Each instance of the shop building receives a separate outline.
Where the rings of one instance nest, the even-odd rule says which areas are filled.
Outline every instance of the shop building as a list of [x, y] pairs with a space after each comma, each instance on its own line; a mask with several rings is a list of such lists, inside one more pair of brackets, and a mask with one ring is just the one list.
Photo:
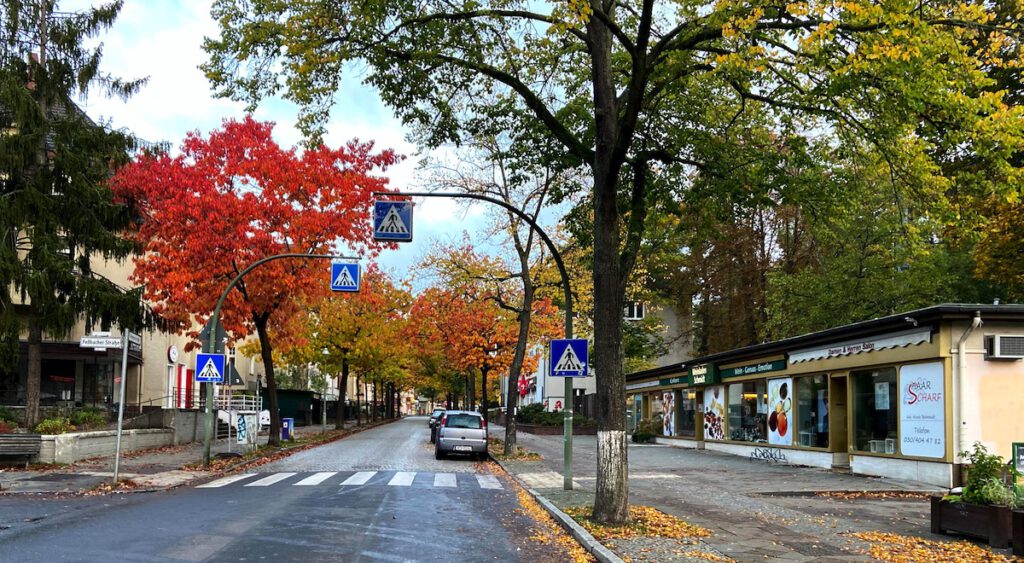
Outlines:
[[961, 453], [979, 441], [993, 452], [1010, 459], [1012, 443], [1024, 441], [1024, 305], [979, 305], [945, 304], [703, 357], [627, 375], [626, 388], [634, 425], [642, 419], [655, 421], [662, 430], [658, 442], [754, 457], [768, 457], [779, 462], [848, 471], [852, 473], [918, 481], [938, 486], [955, 486], [960, 480]]

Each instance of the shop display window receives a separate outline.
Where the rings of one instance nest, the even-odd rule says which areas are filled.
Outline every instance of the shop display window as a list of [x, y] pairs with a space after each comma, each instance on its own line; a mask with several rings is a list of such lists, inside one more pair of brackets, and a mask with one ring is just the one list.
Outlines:
[[829, 410], [828, 377], [823, 375], [796, 378], [799, 423], [798, 427], [798, 445], [808, 447], [816, 447], [827, 448], [829, 444]]
[[764, 380], [730, 384], [728, 388], [729, 440], [753, 442], [767, 442], [767, 395], [766, 384]]
[[893, 366], [871, 370], [850, 372], [854, 387], [854, 445], [857, 450], [867, 452], [896, 454], [898, 439], [897, 408], [898, 393], [896, 371]]
[[685, 437], [695, 437], [697, 409], [696, 390], [685, 389], [687, 390], [678, 391], [677, 403], [679, 407], [678, 435]]

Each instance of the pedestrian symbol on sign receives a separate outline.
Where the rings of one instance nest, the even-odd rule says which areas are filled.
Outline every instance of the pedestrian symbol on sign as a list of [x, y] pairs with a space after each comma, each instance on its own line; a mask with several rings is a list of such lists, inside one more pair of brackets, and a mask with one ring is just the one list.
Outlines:
[[396, 234], [406, 234], [409, 232], [407, 227], [398, 212], [396, 207], [390, 207], [381, 224], [378, 230], [383, 233]]
[[575, 372], [581, 370], [583, 366], [579, 359], [575, 353], [572, 346], [566, 346], [562, 355], [562, 356], [556, 364], [554, 368], [555, 372], [561, 372], [570, 371]]
[[224, 354], [215, 354], [199, 353], [196, 358], [196, 364], [195, 381], [202, 383], [219, 383], [223, 382], [224, 366]]
[[197, 377], [200, 379], [207, 380], [209, 381], [218, 379], [220, 375], [211, 357], [202, 369]]
[[349, 273], [349, 270], [346, 268], [342, 268], [339, 274], [333, 282], [333, 285], [346, 287], [355, 285], [355, 281]]
[[332, 263], [331, 268], [331, 290], [345, 292], [358, 292], [360, 283], [360, 268], [358, 263]]

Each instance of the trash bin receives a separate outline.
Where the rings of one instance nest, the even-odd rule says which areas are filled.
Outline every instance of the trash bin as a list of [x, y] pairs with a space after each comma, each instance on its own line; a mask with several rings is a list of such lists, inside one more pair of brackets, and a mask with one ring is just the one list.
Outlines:
[[294, 418], [282, 418], [281, 438], [284, 440], [291, 440], [294, 429]]

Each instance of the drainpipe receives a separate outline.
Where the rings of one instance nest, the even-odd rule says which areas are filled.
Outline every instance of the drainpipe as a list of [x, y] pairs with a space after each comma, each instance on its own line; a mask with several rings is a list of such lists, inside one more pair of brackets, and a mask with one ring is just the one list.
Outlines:
[[964, 415], [965, 405], [965, 399], [968, 390], [965, 376], [966, 368], [966, 343], [972, 332], [983, 324], [980, 311], [976, 311], [970, 326], [962, 333], [957, 346], [957, 399], [956, 404], [957, 410], [956, 417], [959, 422], [959, 430], [957, 440], [957, 449], [954, 453], [954, 458], [958, 457], [960, 452], [968, 451], [969, 447], [967, 440], [967, 421]]

